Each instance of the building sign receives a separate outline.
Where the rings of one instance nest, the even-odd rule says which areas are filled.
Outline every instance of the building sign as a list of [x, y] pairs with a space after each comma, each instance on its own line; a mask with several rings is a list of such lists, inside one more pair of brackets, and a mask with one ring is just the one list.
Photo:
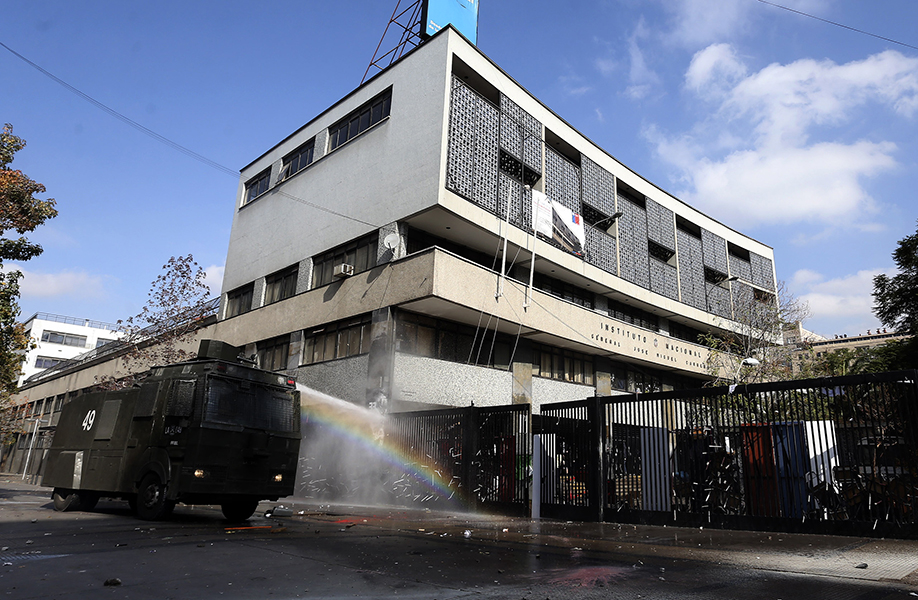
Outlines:
[[478, 8], [479, 0], [424, 0], [422, 12], [423, 28], [422, 33], [425, 37], [433, 35], [445, 26], [450, 24], [475, 45], [477, 43], [478, 21]]
[[701, 346], [627, 324], [608, 318], [601, 318], [590, 337], [594, 345], [619, 355], [643, 359], [661, 365], [667, 365], [687, 371], [698, 373], [708, 373], [707, 363], [709, 356], [709, 350]]
[[532, 226], [534, 231], [552, 239], [565, 250], [578, 256], [583, 256], [585, 242], [585, 235], [582, 217], [560, 203], [552, 200], [542, 192], [532, 190]]

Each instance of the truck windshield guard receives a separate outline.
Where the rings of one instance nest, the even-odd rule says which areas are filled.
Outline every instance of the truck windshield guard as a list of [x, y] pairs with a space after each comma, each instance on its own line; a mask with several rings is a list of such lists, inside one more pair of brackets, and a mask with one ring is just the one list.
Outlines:
[[254, 382], [212, 376], [207, 379], [204, 422], [209, 423], [244, 427], [284, 433], [294, 433], [298, 431], [299, 407], [293, 392], [282, 388], [270, 387]]

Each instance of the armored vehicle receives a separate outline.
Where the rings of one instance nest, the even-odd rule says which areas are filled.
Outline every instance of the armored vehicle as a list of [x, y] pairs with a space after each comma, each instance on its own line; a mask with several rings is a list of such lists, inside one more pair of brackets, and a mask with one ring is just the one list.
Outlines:
[[153, 368], [141, 384], [130, 389], [89, 393], [76, 397], [63, 407], [48, 458], [42, 485], [53, 487], [53, 503], [56, 510], [91, 510], [101, 497], [126, 499], [140, 518], [152, 521], [169, 515], [176, 504], [219, 504], [228, 521], [248, 520], [261, 500], [276, 500], [293, 492], [300, 439], [300, 402], [293, 378], [257, 369], [238, 360], [239, 350], [221, 342], [203, 340], [196, 360]]

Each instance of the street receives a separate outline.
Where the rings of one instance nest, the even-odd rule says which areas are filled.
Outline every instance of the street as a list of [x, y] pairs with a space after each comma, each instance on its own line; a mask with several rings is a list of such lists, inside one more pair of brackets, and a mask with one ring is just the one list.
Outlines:
[[[263, 503], [253, 519], [238, 526], [224, 522], [218, 508], [179, 505], [169, 521], [147, 522], [135, 519], [125, 502], [102, 500], [92, 513], [53, 511], [48, 489], [25, 484], [12, 475], [0, 477], [0, 589], [4, 597], [20, 599], [143, 598], [413, 598], [436, 599], [471, 598], [543, 599], [636, 598], [890, 599], [918, 597], [918, 543], [910, 541], [709, 531], [705, 530], [554, 522], [387, 508], [330, 507], [298, 502]], [[267, 519], [264, 512], [282, 503], [291, 515]]]

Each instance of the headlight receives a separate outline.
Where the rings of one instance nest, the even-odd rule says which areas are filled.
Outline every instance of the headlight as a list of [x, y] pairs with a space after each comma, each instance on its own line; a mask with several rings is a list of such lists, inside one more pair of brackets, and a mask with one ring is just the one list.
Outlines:
[[207, 473], [202, 469], [197, 469], [194, 471], [194, 475], [196, 478], [200, 478], [202, 479], [206, 477]]
[[280, 483], [278, 482], [282, 482], [283, 478], [283, 475], [281, 474], [276, 474], [274, 477], [274, 481]]

